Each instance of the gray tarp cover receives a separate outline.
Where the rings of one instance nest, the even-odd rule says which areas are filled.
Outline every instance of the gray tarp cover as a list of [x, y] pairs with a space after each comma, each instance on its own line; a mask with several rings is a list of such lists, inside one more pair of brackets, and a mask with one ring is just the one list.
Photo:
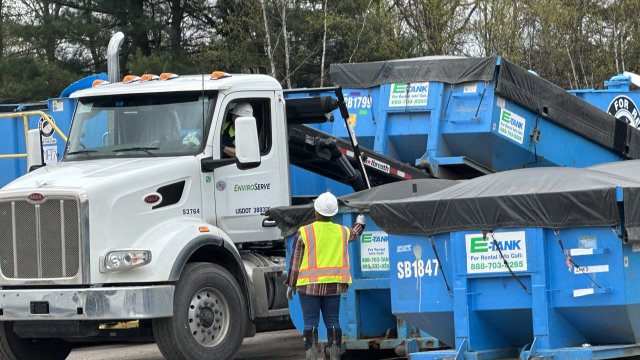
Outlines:
[[[364, 210], [368, 209], [372, 202], [406, 198], [433, 193], [454, 185], [458, 181], [435, 179], [421, 179], [417, 180], [408, 180], [384, 185], [340, 197], [339, 202], [340, 205]], [[268, 212], [267, 215], [274, 219], [282, 232], [283, 236], [289, 236], [295, 233], [299, 227], [310, 223], [315, 219], [313, 204], [271, 208]]]
[[[625, 192], [625, 209], [634, 209], [634, 216], [640, 216], [640, 211], [635, 210], [640, 201], [640, 161], [629, 161], [622, 163], [615, 163], [595, 169], [561, 168], [537, 168], [508, 171], [465, 181], [436, 193], [408, 199], [373, 203], [370, 207], [371, 217], [381, 228], [390, 233], [413, 234], [431, 234], [467, 230], [489, 230], [512, 227], [533, 227], [560, 228], [594, 226], [612, 226], [621, 223], [616, 198], [616, 187], [623, 187]], [[638, 224], [640, 217], [631, 219], [625, 216], [626, 226]]]
[[625, 156], [632, 158], [640, 158], [640, 131], [572, 94], [514, 64], [502, 59], [497, 67], [498, 57], [487, 58], [460, 58], [436, 59], [424, 58], [348, 64], [331, 64], [331, 80], [336, 84], [346, 88], [368, 88], [390, 83], [408, 83], [424, 81], [430, 81], [454, 84], [475, 81], [495, 82], [495, 93], [524, 107], [594, 142]]

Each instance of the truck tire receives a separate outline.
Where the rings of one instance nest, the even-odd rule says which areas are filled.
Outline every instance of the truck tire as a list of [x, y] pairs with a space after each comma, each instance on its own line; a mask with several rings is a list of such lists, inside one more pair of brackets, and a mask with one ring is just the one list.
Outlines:
[[247, 320], [246, 303], [242, 290], [234, 277], [225, 269], [218, 265], [207, 263], [189, 263], [184, 269], [176, 286], [174, 298], [173, 317], [153, 320], [153, 331], [156, 342], [163, 356], [169, 360], [196, 360], [204, 359], [217, 360], [232, 359], [241, 346], [244, 337]]
[[72, 349], [72, 345], [60, 339], [27, 339], [18, 337], [13, 330], [13, 322], [0, 322], [0, 360], [62, 360], [67, 358]]

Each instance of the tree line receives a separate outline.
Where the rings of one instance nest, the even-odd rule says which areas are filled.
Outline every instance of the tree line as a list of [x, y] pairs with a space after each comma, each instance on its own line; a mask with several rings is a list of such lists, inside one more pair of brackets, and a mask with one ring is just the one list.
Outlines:
[[40, 100], [55, 96], [70, 83], [89, 74], [106, 71], [106, 49], [110, 36], [117, 31], [125, 32], [127, 40], [123, 47], [120, 60], [123, 73], [208, 73], [214, 70], [273, 75], [285, 88], [330, 85], [329, 64], [375, 61], [436, 55], [451, 55], [480, 57], [498, 55], [537, 73], [544, 78], [565, 88], [600, 88], [607, 78], [623, 71], [640, 72], [640, 0], [267, 0], [0, 0], [0, 103]]

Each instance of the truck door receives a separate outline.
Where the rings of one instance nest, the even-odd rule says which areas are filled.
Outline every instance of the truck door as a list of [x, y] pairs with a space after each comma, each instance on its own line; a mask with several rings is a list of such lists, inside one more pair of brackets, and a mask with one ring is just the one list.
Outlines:
[[272, 207], [290, 204], [287, 144], [284, 120], [284, 105], [281, 97], [276, 98], [274, 92], [265, 91], [261, 92], [251, 91], [251, 97], [244, 97], [234, 94], [225, 97], [218, 113], [218, 118], [214, 123], [213, 156], [221, 159], [228, 158], [229, 148], [234, 148], [235, 129], [232, 123], [234, 110], [242, 116], [248, 116], [247, 109], [251, 110], [256, 120], [261, 153], [261, 164], [253, 169], [240, 170], [234, 163], [215, 169], [213, 175], [213, 185], [215, 194], [217, 225], [229, 235], [234, 242], [273, 240], [281, 237], [279, 230], [274, 227], [263, 227], [262, 223], [265, 217], [261, 214]]

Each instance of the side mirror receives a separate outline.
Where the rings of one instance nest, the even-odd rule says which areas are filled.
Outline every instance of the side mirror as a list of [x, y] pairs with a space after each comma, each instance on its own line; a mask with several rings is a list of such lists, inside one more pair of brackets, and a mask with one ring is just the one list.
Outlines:
[[238, 168], [243, 170], [257, 167], [261, 164], [260, 150], [257, 127], [256, 120], [254, 117], [240, 117], [235, 119], [235, 135], [236, 157], [236, 161]]
[[38, 168], [44, 166], [43, 157], [43, 153], [40, 129], [32, 129], [28, 131], [26, 148], [27, 150], [27, 168], [29, 172]]

